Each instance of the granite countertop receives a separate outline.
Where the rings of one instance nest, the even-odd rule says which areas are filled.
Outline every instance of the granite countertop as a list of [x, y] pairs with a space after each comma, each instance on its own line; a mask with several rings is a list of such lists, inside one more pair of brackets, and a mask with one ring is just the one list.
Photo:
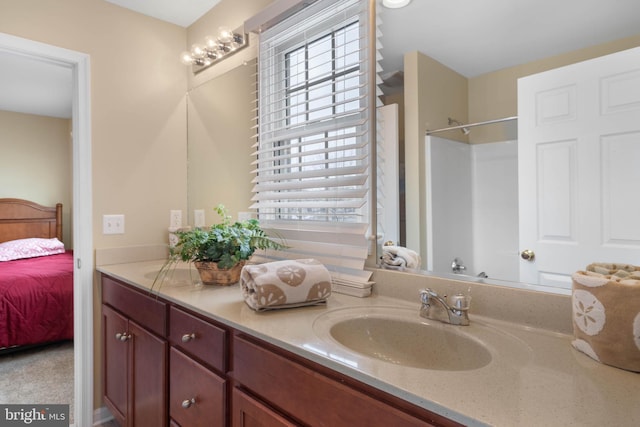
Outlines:
[[[393, 307], [418, 312], [419, 303], [375, 294], [365, 299], [333, 293], [325, 306], [306, 307], [257, 313], [244, 304], [239, 286], [221, 287], [194, 285], [191, 278], [197, 279], [197, 272], [182, 265], [155, 291], [165, 298], [225, 324], [352, 377], [420, 406], [466, 425], [525, 426], [635, 426], [640, 425], [640, 375], [597, 363], [571, 347], [571, 335], [531, 327], [475, 315], [472, 307], [470, 313], [471, 325], [467, 327], [444, 325], [451, 328], [464, 328], [463, 333], [477, 336], [484, 342], [492, 356], [491, 362], [481, 368], [462, 371], [431, 370], [401, 366], [361, 356], [323, 337], [319, 327], [332, 314], [360, 308]], [[143, 289], [151, 288], [155, 277], [162, 264], [162, 260], [99, 266], [98, 271]]]

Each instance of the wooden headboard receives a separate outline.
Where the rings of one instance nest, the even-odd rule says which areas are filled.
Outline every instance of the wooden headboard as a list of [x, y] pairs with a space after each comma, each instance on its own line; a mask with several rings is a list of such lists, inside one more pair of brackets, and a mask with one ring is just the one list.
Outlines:
[[62, 242], [62, 204], [58, 203], [55, 207], [46, 207], [30, 201], [12, 198], [0, 198], [0, 242], [25, 238], [37, 237], [40, 238], [51, 238], [56, 237]]

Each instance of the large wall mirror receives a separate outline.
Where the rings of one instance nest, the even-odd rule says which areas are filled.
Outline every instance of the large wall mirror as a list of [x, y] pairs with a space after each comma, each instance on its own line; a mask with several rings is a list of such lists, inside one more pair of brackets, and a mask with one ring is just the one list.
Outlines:
[[[519, 244], [517, 236], [502, 234], [507, 246], [499, 247], [497, 235], [485, 227], [477, 227], [475, 234], [468, 224], [455, 223], [457, 214], [474, 202], [461, 196], [471, 187], [443, 177], [434, 180], [430, 195], [426, 194], [426, 173], [449, 173], [465, 164], [459, 159], [468, 158], [470, 162], [484, 160], [484, 178], [495, 187], [481, 197], [486, 215], [506, 231], [518, 232], [517, 168], [518, 120], [471, 128], [469, 135], [457, 130], [434, 134], [428, 149], [425, 132], [450, 126], [449, 118], [466, 124], [517, 115], [517, 78], [640, 45], [640, 10], [636, 0], [623, 0], [613, 8], [600, 0], [556, 2], [512, 2], [508, 0], [429, 2], [415, 0], [403, 9], [378, 8], [381, 18], [385, 91], [388, 103], [399, 102], [404, 120], [400, 134], [403, 145], [400, 152], [408, 161], [399, 166], [403, 179], [405, 214], [401, 213], [401, 244], [419, 252], [425, 263], [430, 259], [435, 266], [430, 273], [471, 281], [480, 281], [518, 287], [536, 285], [518, 283]], [[189, 224], [194, 224], [193, 210], [205, 209], [206, 225], [217, 221], [211, 207], [220, 202], [225, 203], [234, 217], [251, 206], [251, 145], [255, 76], [255, 63], [241, 65], [194, 88], [188, 94], [188, 192]], [[431, 212], [433, 222], [438, 215], [455, 222], [445, 225], [431, 224], [430, 228], [442, 231], [442, 236], [428, 236], [450, 243], [452, 233], [474, 237], [462, 249], [474, 248], [478, 256], [453, 248], [451, 253], [427, 252], [427, 198], [436, 196], [458, 203], [459, 208], [448, 207], [440, 214]], [[427, 167], [427, 150], [444, 151], [452, 167], [439, 172], [433, 169], [448, 163], [436, 161], [430, 171]], [[453, 274], [451, 265], [456, 256], [466, 265], [465, 275]], [[504, 168], [504, 175], [495, 173], [497, 162]], [[455, 177], [471, 176], [471, 171], [460, 171]], [[492, 249], [480, 248], [481, 242], [492, 243]], [[425, 103], [419, 98], [424, 96], [437, 100]], [[441, 182], [447, 187], [434, 187]], [[556, 292], [555, 288], [541, 289]]]
[[[559, 3], [491, 1], [479, 2], [458, 0], [439, 4], [416, 1], [401, 9], [380, 8], [387, 102], [403, 103], [405, 108], [404, 148], [407, 162], [399, 168], [405, 172], [407, 230], [402, 244], [419, 252], [423, 261], [422, 269], [434, 274], [465, 280], [563, 293], [570, 293], [570, 281], [536, 275], [529, 279], [522, 279], [522, 263], [533, 263], [522, 259], [520, 212], [518, 162], [535, 161], [536, 156], [526, 159], [519, 155], [519, 144], [522, 139], [522, 118], [443, 132], [435, 132], [427, 139], [426, 132], [454, 126], [458, 123], [471, 124], [518, 116], [517, 82], [519, 78], [631, 48], [640, 45], [640, 9], [633, 1], [624, 1], [614, 8], [596, 1], [583, 2], [575, 0]], [[602, 259], [595, 255], [590, 262], [632, 262], [634, 255]], [[630, 142], [626, 157], [638, 156], [638, 152]], [[635, 231], [630, 230], [629, 245], [635, 245]], [[593, 228], [594, 235], [602, 230]], [[636, 205], [632, 210], [640, 214]]]
[[224, 204], [234, 218], [247, 210], [251, 203], [251, 169], [250, 165], [252, 148], [251, 139], [256, 130], [251, 128], [255, 115], [255, 83], [256, 65], [254, 60], [240, 65], [193, 88], [187, 93], [188, 193], [188, 224], [195, 225], [194, 210], [203, 210], [205, 215], [205, 224], [210, 225], [220, 221], [213, 209], [219, 203]]

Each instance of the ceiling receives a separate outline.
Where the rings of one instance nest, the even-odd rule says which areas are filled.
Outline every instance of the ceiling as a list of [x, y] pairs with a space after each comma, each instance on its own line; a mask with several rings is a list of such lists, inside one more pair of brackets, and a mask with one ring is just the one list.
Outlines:
[[222, 0], [190, 0], [186, 1], [172, 0], [104, 0], [110, 3], [165, 21], [170, 22], [183, 27], [188, 27]]
[[[634, 35], [640, 34], [640, 0], [451, 0], [443, 1], [413, 0], [406, 8], [390, 9], [379, 6], [380, 26], [383, 35], [382, 64], [385, 76], [390, 76], [402, 69], [403, 53], [418, 50], [464, 75], [470, 77], [546, 57]], [[58, 117], [71, 117], [71, 71], [58, 65], [0, 53], [0, 109]], [[190, 25], [221, 0], [104, 0], [114, 4], [185, 27]]]
[[52, 62], [18, 55], [0, 50], [0, 110], [61, 118], [71, 118], [73, 85], [71, 68]]
[[379, 8], [383, 38], [383, 69], [391, 73], [402, 68], [403, 53], [418, 50], [467, 77], [471, 77], [508, 67], [633, 35], [640, 34], [640, 0], [449, 0], [445, 1], [413, 0], [407, 7], [399, 9]]

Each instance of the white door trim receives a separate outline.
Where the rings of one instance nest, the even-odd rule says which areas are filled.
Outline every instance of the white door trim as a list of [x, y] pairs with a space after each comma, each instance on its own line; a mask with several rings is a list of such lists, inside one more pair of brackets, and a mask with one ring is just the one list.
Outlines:
[[32, 59], [51, 61], [70, 68], [73, 73], [72, 123], [73, 167], [73, 240], [75, 264], [74, 273], [74, 425], [89, 426], [93, 424], [93, 279], [94, 272], [93, 257], [91, 138], [90, 95], [90, 62], [89, 55], [6, 34], [0, 32], [0, 51], [28, 57]]

